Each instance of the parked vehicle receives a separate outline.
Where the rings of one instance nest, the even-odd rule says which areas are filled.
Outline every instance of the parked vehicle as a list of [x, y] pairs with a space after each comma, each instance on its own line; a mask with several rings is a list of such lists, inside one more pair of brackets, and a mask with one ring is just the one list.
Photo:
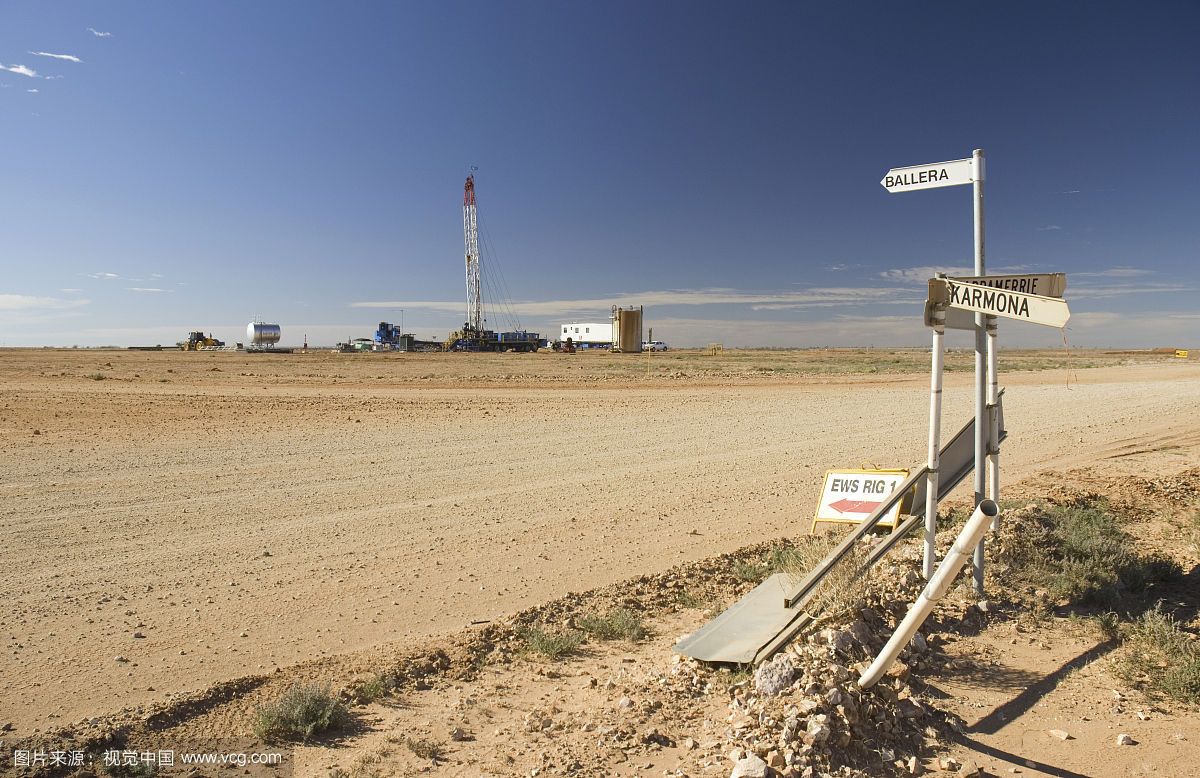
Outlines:
[[654, 340], [656, 341], [643, 341], [642, 346], [643, 350], [654, 351], [667, 351], [668, 349], [667, 345], [662, 341]]

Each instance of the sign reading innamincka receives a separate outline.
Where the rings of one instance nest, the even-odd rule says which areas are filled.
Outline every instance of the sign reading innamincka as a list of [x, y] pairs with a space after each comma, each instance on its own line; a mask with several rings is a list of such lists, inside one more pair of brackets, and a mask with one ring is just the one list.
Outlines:
[[1064, 327], [1071, 315], [1065, 300], [1013, 291], [947, 279], [930, 279], [930, 301], [956, 308], [1059, 328]]

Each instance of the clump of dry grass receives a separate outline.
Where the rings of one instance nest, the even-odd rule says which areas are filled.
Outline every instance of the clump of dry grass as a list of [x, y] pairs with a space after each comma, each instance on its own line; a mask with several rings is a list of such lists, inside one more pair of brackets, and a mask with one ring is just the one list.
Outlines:
[[574, 630], [558, 631], [548, 630], [539, 626], [534, 626], [527, 629], [522, 630], [520, 634], [529, 649], [547, 658], [554, 660], [576, 653], [584, 638], [583, 633]]
[[642, 617], [629, 610], [621, 608], [612, 608], [604, 616], [586, 615], [577, 619], [578, 626], [591, 637], [601, 640], [623, 639], [632, 642], [636, 642], [646, 637], [647, 631]]
[[443, 743], [435, 741], [422, 739], [406, 738], [404, 742], [407, 748], [416, 756], [436, 762], [444, 758], [445, 754], [445, 748]]
[[1162, 611], [1160, 603], [1154, 609], [1146, 611], [1127, 628], [1124, 644], [1115, 664], [1117, 674], [1128, 683], [1143, 685], [1146, 689], [1189, 704], [1200, 703], [1200, 642], [1191, 634], [1183, 630], [1171, 615]]
[[[851, 610], [864, 599], [868, 591], [867, 577], [863, 572], [867, 552], [856, 545], [831, 569], [814, 590], [805, 609], [814, 616], [826, 615], [833, 616], [841, 615]], [[810, 536], [780, 554], [776, 562], [781, 570], [793, 576], [798, 583], [833, 551], [844, 540], [836, 533], [831, 532], [823, 535]]]

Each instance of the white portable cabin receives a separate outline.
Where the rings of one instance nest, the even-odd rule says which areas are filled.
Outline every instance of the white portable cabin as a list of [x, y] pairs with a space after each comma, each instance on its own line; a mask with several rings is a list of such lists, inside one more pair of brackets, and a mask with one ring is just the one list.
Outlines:
[[603, 347], [611, 347], [613, 340], [613, 327], [611, 322], [586, 322], [582, 323], [562, 324], [559, 339], [564, 344], [569, 337], [575, 345]]

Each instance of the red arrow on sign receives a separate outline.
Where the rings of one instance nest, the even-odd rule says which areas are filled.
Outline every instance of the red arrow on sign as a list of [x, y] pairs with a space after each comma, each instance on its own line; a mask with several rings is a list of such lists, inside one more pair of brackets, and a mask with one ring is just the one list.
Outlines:
[[829, 507], [841, 513], [859, 513], [868, 514], [882, 503], [858, 500], [842, 499], [829, 504]]

